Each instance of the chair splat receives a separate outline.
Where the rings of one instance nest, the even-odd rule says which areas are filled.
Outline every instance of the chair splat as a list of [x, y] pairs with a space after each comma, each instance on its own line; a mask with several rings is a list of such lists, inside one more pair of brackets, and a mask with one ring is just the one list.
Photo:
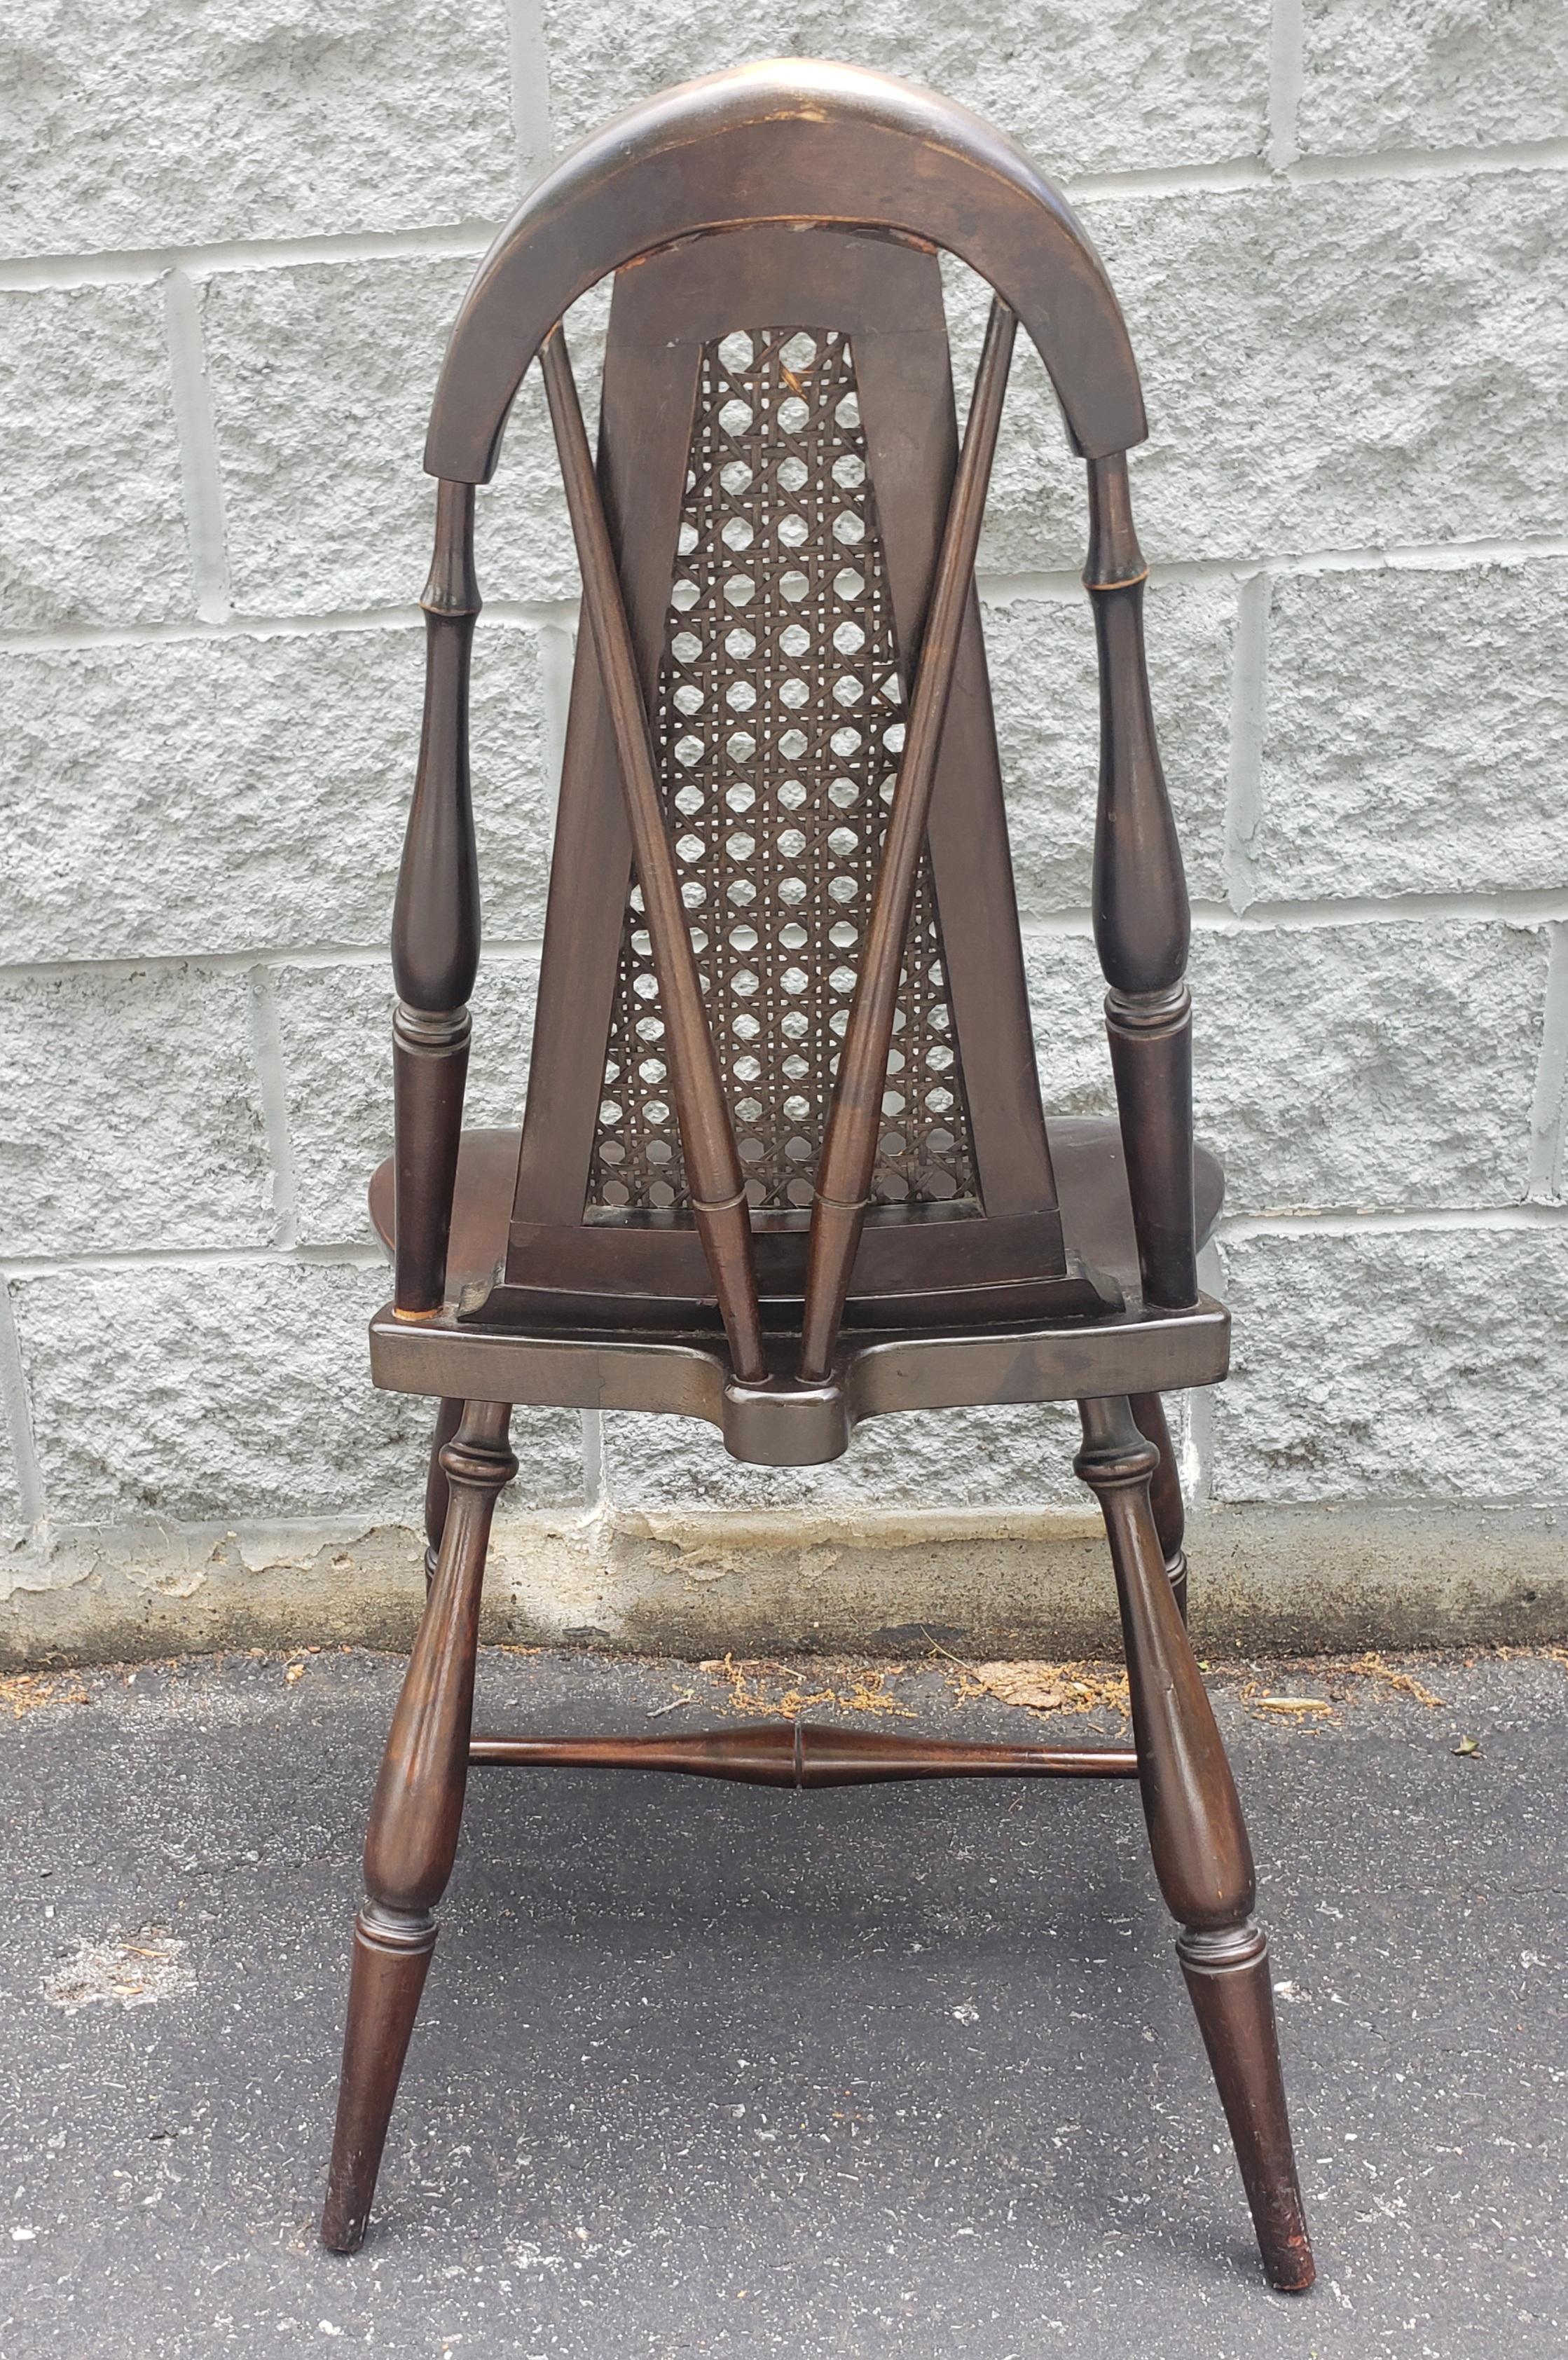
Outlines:
[[[619, 273], [610, 306], [594, 473], [627, 625], [659, 801], [750, 1216], [752, 1262], [775, 1381], [796, 1363], [821, 1163], [888, 835], [912, 752], [906, 690], [931, 622], [943, 531], [961, 458], [939, 262], [931, 252], [834, 228], [757, 226], [689, 242]], [[826, 1193], [870, 1200], [855, 1229], [842, 1317], [854, 1330], [1115, 1310], [1121, 1297], [1067, 1256], [1040, 1100], [978, 604], [964, 567], [954, 577], [948, 696], [932, 698], [934, 762], [899, 943], [898, 896], [883, 909], [894, 984], [893, 1043], [866, 1094], [875, 1152], [869, 1186]], [[486, 1290], [469, 1281], [460, 1320], [710, 1330], [718, 1308], [675, 1104], [672, 1040], [609, 698], [591, 628], [580, 635], [566, 739], [527, 1104], [504, 1269]]]

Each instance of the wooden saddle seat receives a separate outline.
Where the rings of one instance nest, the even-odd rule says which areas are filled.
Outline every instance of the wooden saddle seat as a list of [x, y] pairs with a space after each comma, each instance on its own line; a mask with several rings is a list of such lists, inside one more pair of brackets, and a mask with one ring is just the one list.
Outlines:
[[[1219, 1213], [1224, 1175], [1192, 1136], [1188, 900], [1149, 702], [1127, 454], [1148, 431], [1127, 329], [1099, 258], [1059, 193], [1007, 139], [947, 100], [855, 69], [789, 60], [668, 91], [588, 140], [533, 190], [480, 266], [452, 333], [424, 460], [437, 485], [423, 732], [393, 925], [395, 1153], [371, 1183], [375, 1224], [394, 1254], [394, 1296], [370, 1325], [374, 1382], [439, 1402], [426, 1498], [429, 1591], [371, 1810], [323, 2240], [342, 2252], [361, 2243], [456, 1846], [469, 1763], [583, 1771], [637, 1768], [804, 1787], [957, 1775], [1138, 1777], [1153, 1856], [1272, 2285], [1298, 2292], [1312, 2281], [1246, 1826], [1187, 1629], [1181, 1484], [1161, 1396], [1225, 1377], [1229, 1315], [1198, 1287], [1197, 1253]], [[473, 1734], [479, 1603], [495, 1502], [517, 1470], [507, 1435], [516, 1404], [678, 1413], [710, 1420], [737, 1459], [797, 1466], [835, 1459], [861, 1419], [897, 1412], [1073, 1399], [1083, 1433], [1075, 1470], [1101, 1502], [1127, 1647], [1132, 1746], [979, 1745], [805, 1728], [587, 1740]], [[1102, 733], [1092, 901], [1116, 1119], [1045, 1120], [974, 567], [1018, 330], [1043, 360], [1084, 474]], [[469, 662], [478, 617], [474, 491], [495, 473], [511, 403], [537, 361], [553, 428], [583, 585], [521, 1130], [462, 1126], [481, 917], [467, 731]], [[942, 268], [948, 255], [991, 294], [961, 438]], [[611, 289], [594, 446], [566, 351], [565, 315], [600, 283]]]
[[[437, 1383], [447, 1400], [494, 1394], [521, 1404], [679, 1412], [717, 1426], [732, 1456], [768, 1466], [822, 1464], [843, 1454], [862, 1418], [900, 1410], [1077, 1398], [1092, 1388], [1160, 1393], [1222, 1375], [1229, 1345], [1225, 1313], [1203, 1298], [1190, 1310], [1144, 1317], [1137, 1239], [1119, 1126], [1113, 1120], [1067, 1117], [1047, 1125], [1069, 1261], [1094, 1275], [1075, 1302], [1059, 1302], [1056, 1320], [975, 1322], [975, 1291], [967, 1293], [957, 1327], [934, 1324], [890, 1331], [886, 1317], [841, 1331], [834, 1371], [822, 1382], [800, 1383], [791, 1367], [799, 1344], [799, 1302], [762, 1296], [768, 1382], [761, 1388], [735, 1385], [715, 1305], [681, 1303], [678, 1313], [695, 1324], [673, 1334], [670, 1305], [654, 1300], [639, 1327], [634, 1303], [616, 1301], [617, 1325], [604, 1329], [528, 1324], [539, 1295], [524, 1298], [525, 1325], [491, 1316], [505, 1255], [521, 1135], [514, 1129], [467, 1129], [461, 1135], [453, 1191], [447, 1280], [459, 1311], [422, 1324], [417, 1342], [387, 1313], [371, 1326], [372, 1365], [378, 1382], [426, 1391]], [[1206, 1241], [1223, 1202], [1224, 1169], [1211, 1151], [1194, 1148], [1194, 1201], [1199, 1244]], [[396, 1159], [385, 1159], [368, 1191], [372, 1221], [386, 1244], [396, 1249]], [[921, 1307], [934, 1323], [937, 1299], [927, 1295]]]

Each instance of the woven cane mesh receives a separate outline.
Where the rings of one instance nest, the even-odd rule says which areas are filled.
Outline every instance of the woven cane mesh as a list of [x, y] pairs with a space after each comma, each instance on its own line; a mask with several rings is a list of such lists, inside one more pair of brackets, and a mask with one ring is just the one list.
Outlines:
[[[833, 332], [764, 329], [735, 333], [705, 347], [654, 721], [663, 800], [751, 1206], [777, 1214], [809, 1206], [903, 740], [903, 690], [849, 339]], [[975, 1199], [968, 1121], [948, 1001], [939, 920], [927, 858], [915, 897], [887, 1082], [873, 1197], [882, 1205]], [[643, 1211], [689, 1203], [649, 935], [635, 882], [626, 917], [589, 1191], [591, 1210]]]

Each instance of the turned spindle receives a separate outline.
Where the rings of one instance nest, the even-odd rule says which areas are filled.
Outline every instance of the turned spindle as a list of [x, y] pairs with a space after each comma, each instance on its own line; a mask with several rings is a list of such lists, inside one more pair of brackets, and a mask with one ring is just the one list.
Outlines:
[[694, 1224], [701, 1238], [738, 1380], [750, 1385], [767, 1382], [748, 1204], [713, 1039], [710, 1031], [685, 908], [662, 810], [657, 768], [625, 602], [562, 331], [558, 322], [540, 347], [541, 367], [583, 577], [583, 599], [620, 764], [628, 825], [669, 1032], [667, 1046]]
[[1084, 579], [1094, 614], [1100, 676], [1101, 759], [1093, 890], [1094, 937], [1107, 986], [1105, 1013], [1144, 1295], [1150, 1306], [1184, 1309], [1197, 1299], [1193, 1192], [1190, 996], [1184, 980], [1191, 925], [1182, 862], [1158, 749], [1147, 677], [1142, 613], [1146, 570], [1133, 527], [1124, 453], [1088, 462], [1091, 533]]
[[905, 754], [892, 803], [858, 977], [819, 1164], [812, 1214], [799, 1371], [804, 1382], [820, 1382], [828, 1377], [870, 1196], [903, 960], [942, 735], [964, 626], [1016, 333], [1016, 316], [998, 298], [993, 300], [936, 569], [915, 681]]
[[468, 1008], [480, 953], [480, 907], [468, 756], [469, 678], [473, 635], [481, 603], [473, 561], [474, 488], [444, 480], [438, 485], [434, 558], [421, 604], [426, 617], [427, 664], [424, 718], [415, 791], [404, 846], [392, 934], [393, 972], [398, 1000], [394, 1019], [396, 1311], [403, 1318], [429, 1319], [441, 1308], [471, 1029]]

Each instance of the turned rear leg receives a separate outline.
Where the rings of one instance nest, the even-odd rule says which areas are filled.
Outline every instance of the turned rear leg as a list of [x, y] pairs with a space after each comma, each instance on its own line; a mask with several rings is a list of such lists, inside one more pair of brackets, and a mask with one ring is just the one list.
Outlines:
[[444, 1398], [441, 1401], [430, 1456], [424, 1502], [424, 1517], [427, 1544], [424, 1562], [427, 1588], [433, 1579], [450, 1502], [450, 1484], [441, 1456], [458, 1431], [464, 1404], [460, 1398]]
[[509, 1410], [506, 1404], [469, 1403], [441, 1461], [452, 1492], [436, 1571], [391, 1726], [371, 1811], [365, 1854], [365, 1903], [355, 1921], [352, 1976], [334, 2144], [321, 2229], [322, 2242], [334, 2251], [352, 2252], [363, 2241], [396, 2093], [436, 1936], [435, 1906], [446, 1887], [455, 1855], [467, 1774], [480, 1599], [485, 1555], [495, 1499], [517, 1469], [506, 1441]]
[[1314, 2270], [1292, 2150], [1277, 2042], [1266, 1935], [1254, 1920], [1255, 1878], [1248, 1840], [1219, 1732], [1173, 1594], [1149, 1494], [1159, 1457], [1123, 1397], [1081, 1402], [1084, 1445], [1075, 1469], [1100, 1499], [1114, 1561], [1124, 1632], [1142, 1796], [1157, 1878], [1179, 1929], [1177, 1950], [1229, 2125], [1268, 2278], [1280, 2291], [1305, 2291]]
[[1151, 1504], [1169, 1577], [1183, 1622], [1188, 1616], [1188, 1567], [1184, 1548], [1184, 1503], [1175, 1455], [1161, 1396], [1157, 1393], [1130, 1396], [1130, 1406], [1137, 1427], [1160, 1454], [1150, 1480]]

